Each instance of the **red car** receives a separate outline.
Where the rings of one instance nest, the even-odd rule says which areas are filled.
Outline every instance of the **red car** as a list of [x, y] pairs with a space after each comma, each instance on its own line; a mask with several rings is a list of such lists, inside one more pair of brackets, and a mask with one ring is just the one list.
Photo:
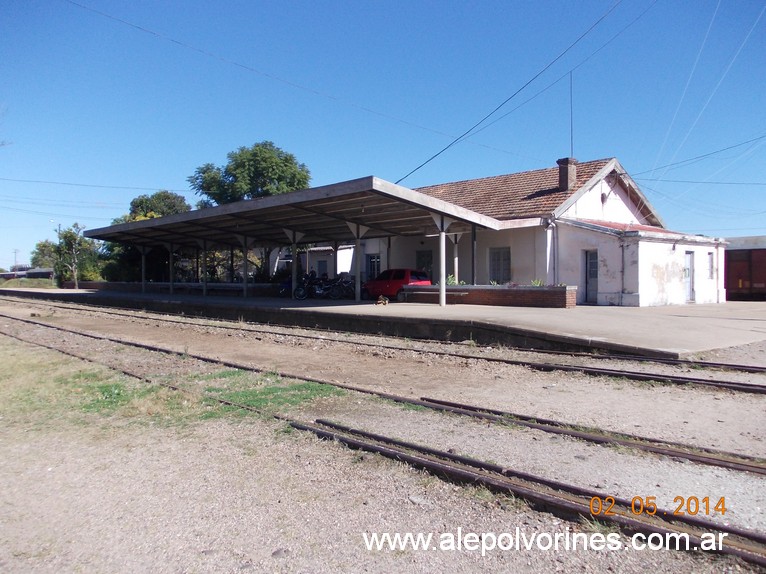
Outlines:
[[412, 269], [389, 269], [384, 271], [374, 279], [366, 282], [362, 285], [362, 290], [361, 295], [362, 299], [376, 299], [381, 295], [391, 299], [400, 300], [403, 285], [431, 285], [431, 281], [425, 272]]

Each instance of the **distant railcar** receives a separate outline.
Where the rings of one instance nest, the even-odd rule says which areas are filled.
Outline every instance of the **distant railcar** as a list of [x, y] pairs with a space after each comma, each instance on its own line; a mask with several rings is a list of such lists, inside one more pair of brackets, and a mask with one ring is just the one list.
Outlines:
[[54, 271], [52, 268], [31, 268], [26, 273], [26, 277], [32, 279], [30, 278], [43, 279], [50, 279], [53, 277]]
[[766, 300], [766, 248], [740, 249], [729, 249], [725, 253], [725, 286], [728, 300]]

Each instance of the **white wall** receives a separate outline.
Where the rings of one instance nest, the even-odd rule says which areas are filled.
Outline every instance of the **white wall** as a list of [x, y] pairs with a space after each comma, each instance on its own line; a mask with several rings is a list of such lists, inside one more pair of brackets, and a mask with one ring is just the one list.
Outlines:
[[640, 213], [636, 207], [631, 201], [623, 188], [617, 183], [617, 179], [610, 177], [609, 182], [603, 179], [581, 197], [559, 217], [578, 219], [588, 219], [604, 221], [628, 223], [643, 223]]
[[[477, 234], [476, 276], [478, 284], [489, 284], [489, 249], [493, 247], [509, 247], [511, 251], [511, 282], [527, 285], [537, 278], [548, 284], [560, 283], [578, 286], [577, 304], [586, 304], [586, 251], [598, 250], [598, 291], [596, 301], [598, 305], [646, 306], [686, 304], [684, 273], [686, 251], [693, 251], [695, 260], [694, 278], [696, 303], [710, 303], [726, 301], [723, 286], [723, 248], [710, 241], [691, 239], [673, 246], [672, 237], [650, 238], [641, 235], [625, 236], [567, 225], [558, 221], [555, 230], [539, 226], [499, 231], [479, 230]], [[431, 250], [433, 257], [432, 281], [439, 277], [439, 252], [438, 237], [392, 238], [389, 257], [387, 239], [362, 241], [364, 254], [381, 254], [381, 269], [396, 267], [416, 267], [416, 251]], [[458, 244], [459, 269], [458, 279], [471, 282], [471, 233], [464, 233]], [[453, 242], [446, 240], [446, 275], [454, 274]], [[714, 278], [709, 277], [708, 253], [714, 253]]]
[[[481, 230], [477, 231], [477, 242], [476, 271], [478, 284], [489, 284], [489, 248], [504, 247], [509, 247], [511, 255], [511, 282], [521, 284], [529, 284], [536, 278], [548, 283], [548, 244], [546, 238], [546, 231], [541, 227], [532, 227], [497, 231]], [[460, 278], [466, 281], [470, 281], [471, 266], [471, 239], [470, 234], [464, 234], [459, 245]], [[448, 258], [447, 265], [448, 273], [452, 272], [451, 247], [447, 247]]]
[[[380, 271], [392, 268], [416, 268], [416, 251], [432, 251], [433, 259], [433, 276], [438, 277], [439, 252], [438, 237], [390, 237], [390, 250], [388, 238], [374, 239], [362, 239], [360, 246], [362, 255], [360, 265], [362, 281], [369, 279], [366, 272], [366, 255], [380, 254]], [[452, 259], [451, 242], [447, 241], [447, 274], [451, 273]], [[353, 249], [352, 247], [348, 265], [349, 270], [352, 274], [354, 267], [353, 258]]]
[[[694, 253], [694, 303], [717, 303], [725, 301], [724, 278], [724, 250], [723, 245], [682, 243], [654, 242], [644, 240], [640, 244], [639, 250], [640, 258], [640, 306], [674, 305], [687, 304], [687, 296], [685, 278], [686, 252]], [[714, 269], [710, 278], [709, 253], [713, 253]]]
[[597, 305], [627, 305], [625, 295], [636, 291], [638, 286], [630, 283], [638, 274], [633, 268], [637, 266], [636, 258], [627, 245], [625, 249], [625, 256], [623, 260], [623, 249], [621, 240], [616, 235], [559, 224], [557, 228], [558, 240], [558, 282], [578, 286], [577, 299], [578, 304], [586, 304], [586, 280], [585, 251], [598, 251], [598, 288]]

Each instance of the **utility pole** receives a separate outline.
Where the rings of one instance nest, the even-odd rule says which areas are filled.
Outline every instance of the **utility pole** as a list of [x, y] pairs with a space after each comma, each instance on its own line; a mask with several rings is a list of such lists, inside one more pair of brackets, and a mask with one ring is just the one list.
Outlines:
[[14, 255], [14, 265], [13, 269], [14, 273], [14, 278], [16, 278], [18, 269], [17, 262], [17, 255], [19, 251], [18, 249], [14, 249], [13, 251]]

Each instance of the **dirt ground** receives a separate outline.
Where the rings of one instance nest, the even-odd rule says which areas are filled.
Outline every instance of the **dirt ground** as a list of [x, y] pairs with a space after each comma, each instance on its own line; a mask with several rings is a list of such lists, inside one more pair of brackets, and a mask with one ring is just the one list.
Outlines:
[[[0, 363], [15, 366], [0, 375], [0, 484], [0, 571], [304, 572], [571, 572], [711, 572], [751, 570], [735, 559], [667, 551], [492, 551], [485, 556], [473, 551], [367, 550], [362, 534], [375, 532], [486, 533], [513, 532], [517, 526], [526, 533], [592, 532], [601, 526], [573, 522], [530, 510], [525, 504], [475, 488], [453, 485], [400, 464], [287, 430], [280, 422], [231, 414], [219, 416], [201, 402], [140, 397], [113, 410], [92, 407], [91, 390], [102, 392], [113, 371], [3, 337], [2, 332], [64, 346], [112, 367], [139, 368], [149, 377], [185, 385], [192, 379], [208, 386], [218, 367], [192, 360], [56, 335], [0, 317]], [[763, 396], [536, 372], [470, 360], [459, 360], [302, 339], [222, 330], [214, 326], [173, 326], [140, 318], [110, 321], [85, 313], [62, 313], [0, 300], [0, 313], [110, 335], [286, 373], [317, 376], [405, 395], [443, 398], [765, 457], [766, 403]], [[630, 495], [650, 495], [649, 488], [671, 495], [726, 495], [732, 523], [764, 532], [765, 482], [757, 478], [580, 444], [576, 441], [554, 441], [519, 429], [490, 433], [479, 424], [454, 421], [454, 417], [409, 411], [352, 393], [303, 402], [288, 409], [291, 415], [320, 416], [423, 441], [505, 463], [516, 463], [556, 478], [578, 480]]]

